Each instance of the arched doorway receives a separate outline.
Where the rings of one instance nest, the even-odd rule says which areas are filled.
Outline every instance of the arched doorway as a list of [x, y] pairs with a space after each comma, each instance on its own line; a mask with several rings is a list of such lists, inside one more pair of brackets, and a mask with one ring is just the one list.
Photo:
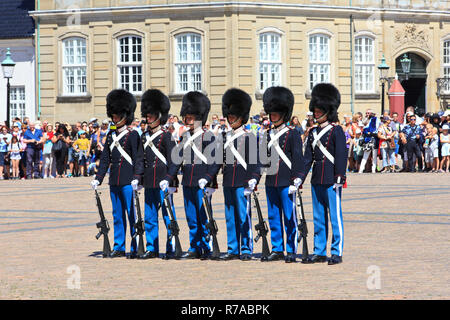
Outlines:
[[427, 62], [424, 58], [412, 52], [408, 52], [407, 55], [411, 62], [410, 72], [407, 80], [400, 61], [403, 57], [405, 55], [403, 54], [396, 58], [396, 72], [398, 75], [405, 92], [405, 109], [409, 106], [414, 106], [417, 114], [425, 113], [427, 109], [426, 104], [426, 86], [427, 74], [426, 70]]

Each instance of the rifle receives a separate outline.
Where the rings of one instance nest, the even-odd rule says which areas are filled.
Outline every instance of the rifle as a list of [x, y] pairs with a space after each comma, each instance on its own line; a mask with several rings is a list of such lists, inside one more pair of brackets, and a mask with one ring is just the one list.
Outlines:
[[111, 252], [111, 248], [109, 240], [108, 233], [110, 229], [109, 224], [104, 215], [104, 214], [100, 198], [98, 193], [97, 190], [93, 190], [95, 191], [96, 201], [100, 217], [100, 222], [96, 223], [96, 227], [99, 229], [99, 233], [96, 236], [97, 241], [103, 234], [103, 258], [109, 257]]
[[137, 191], [133, 191], [134, 196], [133, 199], [134, 204], [137, 214], [137, 220], [134, 225], [133, 227], [135, 228], [135, 232], [132, 237], [133, 241], [138, 235], [139, 237], [137, 255], [139, 257], [143, 256], [145, 254], [144, 239], [145, 224], [143, 219], [142, 218], [142, 217], [139, 200], [138, 193]]
[[220, 251], [218, 242], [217, 238], [218, 228], [216, 222], [213, 217], [211, 207], [211, 205], [207, 196], [205, 192], [204, 191], [203, 198], [203, 205], [207, 213], [208, 217], [208, 224], [207, 222], [206, 227], [208, 230], [208, 234], [205, 239], [209, 242], [212, 235], [213, 241], [213, 251], [211, 257], [212, 260], [218, 260], [220, 257]]
[[305, 217], [301, 193], [298, 189], [296, 193], [296, 194], [296, 198], [295, 202], [298, 198], [298, 202], [296, 203], [296, 207], [300, 206], [301, 211], [300, 209], [301, 214], [299, 220], [300, 220], [300, 224], [298, 224], [298, 228], [300, 235], [297, 239], [298, 244], [302, 240], [303, 240], [302, 261], [302, 263], [312, 263], [311, 259], [309, 258], [309, 254], [307, 242], [307, 237], [308, 231]]
[[255, 229], [258, 233], [254, 240], [256, 244], [261, 237], [262, 239], [262, 248], [261, 261], [267, 261], [268, 257], [270, 254], [268, 242], [267, 237], [268, 232], [268, 228], [266, 222], [263, 217], [262, 214], [259, 202], [257, 195], [255, 191], [252, 192], [252, 193], [257, 211], [258, 217], [258, 224], [255, 225]]
[[164, 199], [164, 203], [169, 215], [170, 222], [167, 228], [170, 232], [169, 238], [169, 242], [171, 242], [173, 237], [175, 237], [175, 251], [174, 255], [176, 259], [180, 258], [182, 254], [182, 249], [179, 237], [179, 227], [173, 213], [172, 208], [170, 201], [170, 194], [169, 192], [165, 192]]

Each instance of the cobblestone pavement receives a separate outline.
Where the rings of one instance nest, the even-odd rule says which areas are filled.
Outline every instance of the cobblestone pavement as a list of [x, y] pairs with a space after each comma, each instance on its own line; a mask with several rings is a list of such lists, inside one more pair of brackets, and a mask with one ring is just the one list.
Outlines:
[[[349, 187], [344, 190], [343, 201], [345, 237], [343, 263], [335, 266], [324, 264], [305, 265], [300, 263], [288, 264], [281, 262], [263, 263], [256, 259], [246, 262], [237, 260], [227, 262], [194, 260], [182, 261], [155, 259], [148, 260], [104, 259], [96, 254], [102, 249], [102, 241], [94, 239], [97, 232], [95, 224], [99, 220], [94, 194], [89, 184], [91, 178], [35, 180], [31, 181], [0, 181], [0, 299], [288, 299], [450, 299], [450, 287], [448, 267], [450, 254], [450, 212], [449, 208], [450, 174], [406, 174], [349, 174]], [[226, 251], [226, 234], [222, 192], [220, 188], [213, 196], [213, 207], [219, 230], [219, 241], [222, 253]], [[188, 230], [185, 218], [181, 191], [175, 197], [183, 249], [188, 249]], [[309, 231], [308, 242], [311, 252], [313, 247], [313, 229], [310, 185], [306, 182], [303, 196]], [[107, 185], [101, 185], [103, 208], [112, 228], [111, 206]], [[165, 228], [160, 217], [160, 249], [164, 250]], [[264, 215], [267, 221], [265, 194], [262, 189], [259, 196]], [[261, 252], [261, 241], [254, 248], [255, 255]], [[254, 211], [253, 226], [258, 219]], [[74, 281], [75, 274], [79, 274], [79, 282]], [[143, 194], [141, 190], [141, 207], [143, 208]], [[109, 238], [113, 244], [113, 229]]]

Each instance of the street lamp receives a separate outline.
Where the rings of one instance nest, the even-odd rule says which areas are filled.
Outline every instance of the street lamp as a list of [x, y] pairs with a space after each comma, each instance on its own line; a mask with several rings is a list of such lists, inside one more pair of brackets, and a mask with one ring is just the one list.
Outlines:
[[402, 67], [403, 72], [405, 73], [406, 79], [407, 81], [408, 79], [408, 75], [410, 71], [411, 62], [411, 58], [410, 60], [405, 52], [403, 59], [400, 60]]
[[388, 72], [389, 67], [386, 63], [386, 61], [384, 55], [384, 53], [381, 62], [381, 63], [378, 67], [378, 68], [380, 72], [380, 76], [379, 80], [380, 80], [382, 86], [381, 105], [381, 115], [385, 114], [384, 113], [384, 109], [385, 89], [385, 83], [388, 82], [387, 72]]
[[7, 111], [6, 124], [9, 129], [10, 125], [10, 80], [13, 76], [15, 64], [16, 63], [12, 60], [11, 55], [10, 48], [7, 48], [7, 51], [5, 60], [1, 63], [4, 78], [8, 79], [7, 80], [7, 106], [6, 104]]

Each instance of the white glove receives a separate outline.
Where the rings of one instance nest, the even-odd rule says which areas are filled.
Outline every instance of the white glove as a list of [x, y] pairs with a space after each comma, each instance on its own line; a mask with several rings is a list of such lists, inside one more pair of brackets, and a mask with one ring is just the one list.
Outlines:
[[91, 183], [91, 187], [94, 189], [92, 190], [96, 190], [98, 186], [100, 183], [99, 181], [95, 179], [96, 180], [92, 180]]
[[135, 179], [131, 181], [131, 184], [133, 191], [137, 191], [139, 182], [137, 179]]
[[257, 182], [257, 180], [256, 179], [252, 179], [248, 181], [248, 185], [249, 187], [247, 188], [251, 190], [249, 191], [253, 191], [255, 189]]
[[198, 184], [200, 188], [200, 189], [204, 189], [207, 183], [208, 183], [206, 179], [203, 178], [198, 180]]
[[208, 187], [205, 189], [205, 192], [208, 197], [211, 196], [212, 196], [212, 195], [216, 190], [216, 189]]
[[298, 187], [297, 189], [294, 185], [290, 185], [289, 187], [288, 194], [295, 194], [293, 193], [297, 192]]
[[163, 191], [167, 191], [166, 190], [169, 186], [169, 182], [166, 180], [162, 180], [159, 185], [161, 190]]
[[297, 189], [301, 186], [302, 182], [302, 179], [298, 178], [294, 179], [294, 184]]
[[336, 183], [333, 185], [333, 189], [335, 189], [343, 187], [343, 184], [340, 184]]
[[244, 191], [244, 196], [246, 197], [250, 195], [251, 195], [251, 194], [253, 191], [253, 189], [249, 188], [245, 188]]
[[175, 193], [177, 189], [176, 187], [168, 187], [167, 190], [168, 193], [171, 194]]

